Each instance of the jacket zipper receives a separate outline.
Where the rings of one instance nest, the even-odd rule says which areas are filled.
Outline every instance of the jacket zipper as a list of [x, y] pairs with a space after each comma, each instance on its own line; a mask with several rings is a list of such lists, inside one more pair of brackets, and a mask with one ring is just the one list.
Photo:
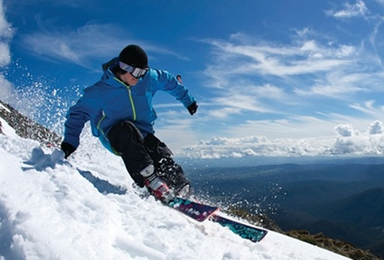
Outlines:
[[136, 111], [132, 95], [131, 90], [131, 86], [128, 85], [124, 82], [119, 79], [120, 78], [114, 77], [115, 81], [116, 80], [122, 84], [127, 88], [130, 102], [131, 102], [131, 106], [133, 115], [133, 121], [136, 121]]
[[[133, 121], [136, 121], [136, 110], [135, 108], [133, 99], [131, 91], [130, 86], [129, 86], [117, 78], [115, 76], [114, 79], [118, 81], [125, 86], [126, 86], [127, 90], [128, 90], [128, 94], [132, 109], [133, 115]], [[96, 128], [105, 136], [101, 128], [100, 127], [101, 123], [105, 117], [104, 113], [102, 117], [99, 121]], [[106, 138], [108, 139], [107, 136]]]
[[129, 97], [132, 109], [133, 115], [133, 121], [136, 121], [136, 112], [133, 99], [131, 91], [131, 87], [130, 86], [126, 86], [128, 90]]

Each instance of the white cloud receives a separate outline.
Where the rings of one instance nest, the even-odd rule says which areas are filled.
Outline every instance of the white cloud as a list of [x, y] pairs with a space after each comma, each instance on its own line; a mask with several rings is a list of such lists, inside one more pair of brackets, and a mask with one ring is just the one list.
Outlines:
[[[279, 44], [253, 39], [241, 34], [232, 35], [228, 41], [212, 39], [204, 41], [212, 46], [212, 60], [203, 73], [208, 81], [205, 85], [213, 89], [219, 89], [209, 101], [213, 104], [221, 106], [211, 111], [214, 116], [230, 120], [231, 117], [238, 115], [244, 116], [247, 111], [252, 111], [262, 114], [274, 114], [279, 115], [277, 120], [285, 118], [291, 114], [314, 116], [314, 107], [326, 107], [328, 103], [334, 105], [335, 99], [345, 102], [343, 106], [351, 111], [359, 108], [353, 102], [359, 94], [366, 95], [383, 92], [382, 85], [384, 78], [380, 62], [372, 62], [372, 55], [364, 49], [364, 45], [354, 45], [335, 42], [325, 35], [318, 36], [314, 31], [307, 28], [302, 31], [296, 31], [293, 43]], [[371, 109], [368, 120], [376, 119], [381, 110], [376, 107]], [[319, 38], [326, 38], [326, 44], [322, 44]], [[251, 121], [255, 119], [256, 115], [249, 118]], [[370, 108], [364, 108], [366, 113]]]
[[359, 135], [359, 132], [353, 129], [353, 126], [349, 124], [345, 124], [347, 125], [339, 125], [335, 127], [335, 132], [341, 136], [344, 137], [356, 136]]
[[237, 138], [232, 138], [218, 137], [214, 137], [211, 139], [207, 141], [200, 141], [200, 144], [203, 145], [236, 145], [247, 144], [262, 143], [268, 141], [266, 137], [260, 136], [247, 136], [249, 137]]
[[[85, 67], [90, 66], [90, 59], [104, 57], [107, 59], [117, 55], [126, 44], [126, 39], [125, 41], [118, 35], [122, 35], [120, 31], [114, 26], [108, 25], [88, 24], [73, 31], [58, 31], [50, 32], [44, 29], [37, 33], [26, 35], [23, 36], [24, 45], [34, 53], [42, 57], [56, 61], [62, 60], [77, 64]], [[108, 41], [104, 41], [107, 37]]]
[[64, 61], [76, 64], [91, 69], [94, 65], [93, 60], [98, 59], [104, 62], [118, 55], [123, 48], [131, 41], [133, 41], [141, 46], [148, 52], [154, 52], [163, 55], [175, 56], [179, 59], [188, 59], [171, 51], [140, 40], [133, 39], [125, 29], [115, 24], [99, 24], [89, 23], [74, 30], [62, 31], [56, 29], [53, 30], [42, 28], [37, 32], [22, 36], [24, 45], [27, 48], [33, 53], [43, 58], [51, 60], [55, 62], [60, 61]]
[[4, 76], [5, 75], [0, 74], [0, 94], [1, 100], [5, 102], [9, 102], [12, 99], [14, 91], [12, 90], [14, 89], [13, 84], [8, 81]]
[[270, 112], [268, 109], [261, 105], [260, 105], [256, 96], [243, 94], [244, 93], [236, 93], [232, 91], [228, 91], [228, 95], [220, 97], [214, 98], [212, 99], [215, 104], [221, 104], [221, 106], [225, 106], [243, 110], [244, 111], [265, 112]]
[[[369, 88], [365, 88], [365, 86], [369, 85], [369, 87], [374, 86], [374, 84], [370, 85], [368, 84], [372, 82], [372, 73], [353, 72], [347, 73], [348, 69], [344, 70], [333, 70], [335, 71], [330, 70], [326, 74], [321, 76], [317, 76], [315, 81], [313, 85], [308, 88], [298, 87], [294, 89], [295, 93], [301, 96], [323, 96], [334, 99], [343, 99], [356, 93], [362, 92], [366, 92], [370, 90]], [[374, 77], [377, 79], [382, 77]]]
[[4, 41], [9, 41], [13, 36], [13, 28], [11, 28], [11, 24], [7, 21], [5, 17], [5, 13], [3, 4], [3, 0], [0, 0], [0, 36], [3, 42]]
[[279, 100], [286, 96], [286, 94], [283, 89], [280, 88], [272, 85], [271, 84], [267, 84], [263, 86], [257, 86], [250, 90], [251, 91], [257, 96], [260, 97], [272, 99], [279, 99]]
[[351, 104], [350, 107], [358, 111], [365, 113], [367, 115], [371, 115], [369, 116], [379, 118], [381, 117], [383, 112], [382, 108], [378, 108], [374, 107], [375, 101], [373, 100], [370, 100], [362, 102], [364, 104], [357, 103]]
[[376, 2], [382, 5], [384, 5], [384, 0], [376, 0]]
[[7, 42], [2, 41], [1, 43], [0, 41], [0, 66], [3, 67], [9, 64], [11, 60], [11, 57], [9, 43]]
[[[357, 52], [353, 46], [342, 45], [334, 47], [324, 47], [314, 40], [306, 41], [296, 45], [290, 45], [276, 46], [272, 43], [257, 43], [253, 45], [239, 43], [239, 44], [225, 42], [216, 40], [209, 42], [215, 47], [217, 51], [221, 52], [220, 56], [216, 62], [215, 68], [230, 75], [251, 75], [256, 73], [267, 76], [271, 75], [280, 77], [296, 75], [302, 75], [328, 71], [338, 68], [342, 68], [352, 62], [350, 59]], [[228, 68], [228, 63], [233, 65]]]
[[[12, 39], [13, 35], [13, 28], [11, 28], [11, 24], [6, 21], [5, 14], [2, 0], [0, 0], [0, 68], [5, 68], [11, 61], [11, 57], [10, 48], [9, 44]], [[9, 101], [13, 96], [13, 85], [6, 78], [4, 74], [0, 74], [0, 95], [3, 101], [9, 102]]]
[[352, 4], [348, 3], [344, 4], [344, 9], [337, 11], [328, 11], [326, 12], [327, 14], [336, 18], [342, 19], [356, 17], [363, 17], [368, 13], [368, 9], [363, 1], [359, 0], [354, 4]]
[[369, 127], [369, 134], [371, 135], [382, 134], [383, 132], [383, 123], [379, 121], [376, 121], [372, 123]]
[[[256, 41], [254, 44], [249, 44], [249, 39], [246, 44], [240, 43], [212, 40], [207, 42], [213, 46], [216, 57], [207, 68], [204, 74], [211, 79], [209, 86], [226, 89], [235, 86], [244, 87], [244, 83], [248, 78], [248, 82], [264, 80], [268, 80], [266, 86], [270, 85], [274, 78], [280, 79], [285, 82], [291, 82], [296, 94], [305, 95], [333, 95], [333, 92], [350, 93], [361, 91], [360, 83], [370, 78], [371, 73], [365, 73], [361, 65], [356, 63], [357, 58], [361, 53], [355, 46], [349, 45], [334, 45], [324, 46], [314, 40], [306, 40], [300, 43], [296, 43], [277, 46], [273, 43], [268, 43]], [[305, 77], [309, 82], [299, 80], [299, 77]], [[275, 90], [282, 89], [275, 82]], [[366, 69], [374, 65], [370, 65], [365, 67]], [[337, 84], [333, 81], [337, 80]]]
[[227, 118], [232, 115], [239, 114], [241, 114], [241, 109], [234, 107], [222, 107], [224, 108], [212, 109], [208, 110], [208, 113], [209, 117], [216, 118], [220, 118], [222, 119]]
[[258, 156], [275, 156], [279, 157], [302, 156], [324, 156], [347, 155], [354, 155], [375, 156], [384, 154], [384, 140], [383, 125], [380, 121], [376, 121], [371, 124], [368, 133], [361, 134], [349, 124], [336, 126], [335, 131], [338, 135], [333, 137], [289, 139], [289, 138], [271, 140], [264, 136], [251, 136], [243, 138], [233, 138], [215, 137], [205, 141], [201, 141], [196, 145], [192, 145], [182, 148], [177, 154], [181, 157], [186, 157], [206, 159], [251, 157]]

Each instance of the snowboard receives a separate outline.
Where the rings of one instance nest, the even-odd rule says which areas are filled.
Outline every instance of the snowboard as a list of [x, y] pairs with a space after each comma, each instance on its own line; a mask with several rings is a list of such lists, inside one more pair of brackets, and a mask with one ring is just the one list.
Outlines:
[[214, 214], [208, 219], [219, 224], [224, 227], [228, 228], [234, 233], [245, 239], [249, 240], [256, 243], [257, 242], [261, 241], [266, 235], [268, 231], [260, 228], [243, 223], [240, 222], [226, 217], [215, 214]]
[[168, 204], [167, 205], [172, 208], [195, 220], [199, 222], [203, 222], [204, 221], [214, 214], [215, 212], [219, 210], [219, 208], [214, 206], [207, 205], [191, 201], [191, 200], [184, 199], [182, 198], [176, 197], [175, 199]]

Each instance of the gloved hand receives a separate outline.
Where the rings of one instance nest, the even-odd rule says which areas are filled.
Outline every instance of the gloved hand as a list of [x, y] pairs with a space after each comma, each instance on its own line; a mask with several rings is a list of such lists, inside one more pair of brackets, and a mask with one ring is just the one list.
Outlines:
[[187, 109], [188, 109], [189, 113], [192, 115], [196, 113], [198, 106], [196, 102], [196, 101], [194, 102], [190, 105], [189, 105]]
[[66, 142], [62, 142], [61, 145], [61, 150], [65, 153], [65, 157], [63, 158], [67, 159], [69, 155], [73, 153], [76, 149], [74, 146]]

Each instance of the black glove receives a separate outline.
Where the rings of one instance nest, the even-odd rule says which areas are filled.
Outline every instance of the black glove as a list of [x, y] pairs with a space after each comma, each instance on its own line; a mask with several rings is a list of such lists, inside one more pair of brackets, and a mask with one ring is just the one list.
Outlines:
[[64, 153], [65, 153], [65, 157], [63, 158], [67, 159], [69, 155], [73, 153], [76, 149], [74, 146], [66, 142], [62, 142], [61, 144], [61, 148]]
[[196, 113], [198, 106], [196, 102], [196, 101], [194, 102], [190, 105], [189, 105], [187, 109], [188, 109], [189, 113], [192, 115]]

